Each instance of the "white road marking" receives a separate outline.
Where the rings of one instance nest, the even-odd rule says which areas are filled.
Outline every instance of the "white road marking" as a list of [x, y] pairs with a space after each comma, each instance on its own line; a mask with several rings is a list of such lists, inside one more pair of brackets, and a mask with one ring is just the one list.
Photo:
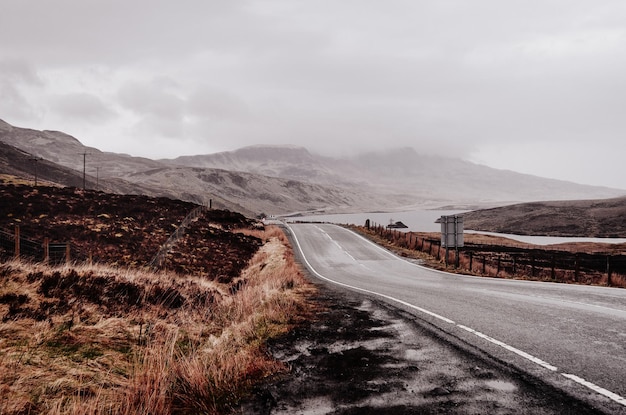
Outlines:
[[435, 313], [409, 303], [390, 296], [358, 287], [336, 281], [324, 276], [315, 270], [313, 266], [309, 262], [305, 256], [297, 237], [290, 226], [285, 225], [290, 229], [302, 258], [310, 270], [321, 279], [350, 289], [370, 294], [393, 301], [400, 304], [436, 318], [450, 324], [456, 324], [454, 321]]
[[552, 371], [558, 371], [557, 367], [554, 366], [538, 358], [523, 351], [491, 337], [468, 327], [463, 325], [457, 324], [457, 328], [458, 327], [471, 333], [490, 342], [514, 353], [531, 361], [543, 367]]
[[327, 236], [337, 247], [351, 259], [355, 262], [357, 262], [355, 258], [349, 253], [335, 240], [326, 232], [318, 226], [315, 227], [320, 230], [320, 232]]
[[[428, 315], [466, 331], [518, 355], [544, 368], [554, 372], [558, 372], [563, 376], [626, 407], [626, 398], [592, 383], [584, 379], [572, 374], [568, 374], [559, 372], [557, 367], [550, 364], [532, 355], [464, 325], [459, 324], [452, 320], [438, 314], [399, 299], [380, 293], [336, 281], [324, 276], [315, 270], [305, 256], [298, 239], [290, 225], [284, 224], [289, 228], [300, 253], [308, 268], [319, 278], [334, 284], [357, 291], [377, 296], [394, 302]], [[375, 244], [372, 244], [395, 258], [397, 257]], [[328, 234], [320, 228], [318, 229], [332, 240]], [[368, 240], [357, 234], [358, 236], [367, 241]], [[347, 253], [342, 247], [341, 249]]]
[[623, 397], [586, 380], [575, 375], [562, 373], [563, 376], [580, 384], [620, 404], [626, 406], [626, 398]]

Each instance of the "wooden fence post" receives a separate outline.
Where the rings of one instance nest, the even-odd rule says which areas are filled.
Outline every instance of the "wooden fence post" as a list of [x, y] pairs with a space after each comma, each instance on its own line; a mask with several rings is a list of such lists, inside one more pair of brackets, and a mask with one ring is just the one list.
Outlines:
[[20, 255], [20, 229], [19, 225], [15, 225], [15, 248], [14, 253], [15, 259], [19, 259]]
[[469, 255], [469, 272], [472, 272], [473, 256], [473, 254], [470, 250]]
[[43, 245], [44, 249], [44, 262], [46, 265], [49, 261], [49, 238], [45, 236]]
[[607, 255], [606, 261], [607, 260], [606, 264], [607, 276], [607, 286], [611, 286], [611, 276], [612, 270], [610, 264], [610, 255]]
[[70, 261], [70, 244], [68, 243], [66, 243], [66, 250], [65, 255], [66, 259], [66, 263], [69, 263]]

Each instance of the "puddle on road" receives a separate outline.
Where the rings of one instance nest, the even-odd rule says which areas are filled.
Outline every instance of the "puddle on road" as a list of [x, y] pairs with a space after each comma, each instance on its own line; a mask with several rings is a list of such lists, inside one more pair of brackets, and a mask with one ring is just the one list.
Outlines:
[[407, 360], [414, 361], [419, 361], [425, 359], [424, 352], [420, 350], [411, 349], [407, 349], [404, 354], [404, 358]]
[[514, 392], [518, 389], [516, 385], [514, 383], [506, 381], [498, 380], [489, 380], [484, 383], [490, 388], [498, 391], [507, 392]]

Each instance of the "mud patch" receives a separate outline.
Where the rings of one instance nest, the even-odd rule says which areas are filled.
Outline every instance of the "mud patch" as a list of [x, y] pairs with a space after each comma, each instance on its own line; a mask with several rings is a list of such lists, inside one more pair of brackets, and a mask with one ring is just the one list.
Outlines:
[[243, 414], [299, 414], [303, 415], [324, 414], [485, 414], [526, 414], [530, 413], [553, 414], [590, 414], [597, 413], [583, 404], [542, 385], [535, 384], [497, 364], [466, 353], [448, 344], [414, 321], [414, 317], [351, 293], [333, 291], [321, 286], [319, 302], [323, 309], [311, 323], [295, 330], [269, 345], [269, 353], [289, 366], [292, 373], [258, 388], [238, 409]]

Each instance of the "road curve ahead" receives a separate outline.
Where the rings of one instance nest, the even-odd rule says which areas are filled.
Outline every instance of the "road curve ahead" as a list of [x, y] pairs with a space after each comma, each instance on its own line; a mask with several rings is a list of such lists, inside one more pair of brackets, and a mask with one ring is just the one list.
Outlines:
[[465, 276], [441, 272], [419, 266], [398, 257], [351, 231], [335, 225], [321, 224], [289, 224], [289, 228], [306, 265], [317, 277], [340, 286], [380, 298], [413, 314], [418, 318], [489, 354], [566, 391], [579, 398], [599, 405], [613, 413], [626, 413], [626, 290], [621, 289]]

